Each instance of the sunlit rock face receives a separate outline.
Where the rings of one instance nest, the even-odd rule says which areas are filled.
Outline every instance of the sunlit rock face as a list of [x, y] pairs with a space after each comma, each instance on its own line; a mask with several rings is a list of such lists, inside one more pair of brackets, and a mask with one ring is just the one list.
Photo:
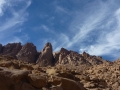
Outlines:
[[50, 66], [48, 65], [52, 66], [54, 62], [53, 54], [52, 50], [52, 46], [51, 43], [47, 42], [49, 43], [46, 43], [38, 58], [36, 63], [40, 65], [41, 66]]

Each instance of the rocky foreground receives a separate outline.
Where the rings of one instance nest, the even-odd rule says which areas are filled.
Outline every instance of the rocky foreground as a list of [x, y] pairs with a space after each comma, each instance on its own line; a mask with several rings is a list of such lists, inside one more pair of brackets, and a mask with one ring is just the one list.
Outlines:
[[28, 43], [22, 46], [21, 43], [10, 43], [4, 46], [3, 47], [0, 43], [0, 90], [120, 90], [120, 59], [117, 60], [113, 62], [101, 59], [103, 58], [99, 56], [94, 56], [90, 55], [85, 52], [81, 53], [83, 54], [77, 54], [79, 53], [70, 50], [70, 51], [63, 48], [58, 52], [53, 52], [51, 43], [47, 43], [44, 47], [42, 51], [38, 52], [35, 47], [33, 43]]

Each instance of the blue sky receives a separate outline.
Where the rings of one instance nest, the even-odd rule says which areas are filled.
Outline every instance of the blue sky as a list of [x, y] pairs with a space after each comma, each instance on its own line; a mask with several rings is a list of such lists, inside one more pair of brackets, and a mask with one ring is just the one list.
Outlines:
[[88, 52], [89, 54], [94, 55], [103, 56], [104, 59], [114, 60], [120, 57], [120, 0], [0, 0], [0, 43], [4, 45], [8, 43], [17, 42], [21, 42], [23, 45], [27, 42], [33, 42], [36, 46], [38, 51], [40, 51], [43, 47], [46, 42], [51, 42], [53, 46], [53, 50], [55, 51], [59, 51], [61, 47], [63, 47], [69, 50], [73, 50], [78, 52], [81, 53], [84, 51]]

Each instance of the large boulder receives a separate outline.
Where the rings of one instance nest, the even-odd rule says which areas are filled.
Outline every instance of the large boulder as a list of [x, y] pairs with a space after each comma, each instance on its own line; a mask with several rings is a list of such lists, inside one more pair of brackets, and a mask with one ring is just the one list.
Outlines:
[[22, 46], [21, 47], [21, 43], [8, 43], [7, 45], [3, 46], [2, 50], [3, 48], [2, 53], [4, 55], [6, 55], [16, 57], [17, 54], [20, 50]]
[[35, 63], [36, 62], [36, 58], [38, 53], [37, 54], [36, 45], [35, 47], [33, 43], [26, 43], [18, 53], [16, 56], [17, 56], [17, 59], [24, 61], [30, 62], [31, 63]]
[[54, 60], [52, 52], [52, 47], [51, 42], [50, 44], [49, 42], [45, 44], [44, 48], [41, 52], [41, 54], [40, 54], [38, 59], [36, 63], [37, 63], [41, 66], [52, 66], [54, 62]]
[[[20, 90], [36, 90], [33, 86], [25, 82], [22, 84], [22, 85]], [[18, 90], [17, 88], [16, 90]]]
[[15, 87], [19, 85], [20, 87], [21, 82], [22, 82], [26, 81], [27, 74], [28, 75], [30, 72], [26, 70], [12, 70], [5, 68], [0, 67], [0, 89], [3, 90], [19, 90], [20, 88], [15, 89]]
[[28, 80], [32, 86], [36, 87], [37, 88], [41, 88], [46, 86], [47, 84], [47, 76], [36, 74], [29, 74], [28, 76]]
[[61, 85], [60, 85], [63, 89], [64, 90], [86, 90], [81, 83], [75, 81], [70, 79], [64, 78], [62, 78], [61, 81]]

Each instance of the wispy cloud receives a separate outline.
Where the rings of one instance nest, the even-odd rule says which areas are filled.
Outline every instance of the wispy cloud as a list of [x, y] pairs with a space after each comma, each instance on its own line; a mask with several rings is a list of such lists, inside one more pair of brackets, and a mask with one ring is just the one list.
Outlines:
[[4, 1], [6, 0], [0, 0], [0, 16], [4, 15], [3, 14], [3, 7], [6, 2]]
[[92, 45], [88, 46], [89, 47], [82, 49], [88, 52], [89, 53], [95, 55], [93, 54], [98, 55], [109, 55], [114, 58], [119, 57], [120, 57], [119, 54], [120, 56], [120, 42], [119, 44], [120, 32], [119, 34], [120, 30], [120, 8], [118, 8], [113, 14], [112, 18], [111, 17], [110, 20], [111, 22], [111, 18], [113, 21], [114, 22], [110, 24], [112, 25], [112, 24], [116, 23], [117, 24], [112, 27], [114, 28], [110, 28], [112, 29], [106, 32], [102, 31], [102, 34], [100, 35], [99, 36], [98, 42]]
[[[15, 33], [20, 31], [20, 28], [19, 27], [27, 20], [27, 16], [29, 15], [26, 11], [26, 9], [30, 6], [31, 2], [31, 0], [26, 1], [20, 0], [17, 1], [17, 2], [14, 0], [12, 1], [2, 0], [5, 1], [4, 4], [5, 6], [6, 4], [6, 10], [9, 10], [9, 12], [11, 15], [7, 17], [6, 18], [3, 14], [2, 18], [1, 16], [0, 19], [4, 18], [4, 22], [3, 19], [1, 24], [0, 22], [0, 36], [1, 36], [0, 40], [2, 44], [4, 40], [4, 42], [8, 41], [6, 42], [13, 42], [11, 41], [15, 42], [19, 41], [17, 42], [23, 42], [21, 41], [23, 40], [18, 37], [14, 36]], [[19, 7], [16, 11], [15, 8], [12, 7], [17, 6], [17, 4], [22, 3], [22, 2], [26, 3], [22, 6], [19, 6]], [[0, 4], [0, 8], [2, 11], [5, 15], [9, 13], [4, 13], [5, 11], [3, 12], [3, 9], [1, 5]], [[9, 39], [9, 41], [4, 38], [8, 38], [6, 37], [11, 37], [11, 39]], [[4, 36], [5, 35], [7, 36]]]
[[56, 5], [56, 7], [55, 5], [56, 12], [62, 14], [60, 13], [64, 14], [68, 14], [69, 16], [70, 12], [69, 11], [61, 6]]
[[[56, 51], [63, 47], [70, 49], [76, 49], [76, 47], [79, 48], [79, 52], [81, 53], [81, 52], [85, 51], [93, 55], [111, 55], [112, 59], [118, 58], [118, 54], [117, 56], [116, 54], [120, 53], [120, 46], [119, 42], [120, 34], [120, 8], [117, 8], [119, 7], [113, 9], [114, 5], [117, 5], [117, 3], [113, 2], [113, 0], [109, 1], [103, 2], [102, 1], [98, 2], [94, 1], [89, 7], [82, 12], [81, 11], [81, 10], [76, 12], [73, 17], [73, 21], [72, 19], [71, 24], [68, 28], [70, 32], [65, 34], [59, 34], [59, 38], [56, 43], [54, 43], [54, 46], [57, 48], [53, 49]], [[96, 6], [92, 5], [94, 4], [98, 4]], [[69, 35], [70, 34], [71, 32], [71, 36]], [[57, 42], [60, 42], [60, 44], [58, 43]], [[83, 15], [84, 13], [84, 17]]]
[[33, 31], [40, 32], [38, 31], [42, 32], [40, 31], [50, 32], [50, 29], [47, 25], [43, 24], [32, 28]]

